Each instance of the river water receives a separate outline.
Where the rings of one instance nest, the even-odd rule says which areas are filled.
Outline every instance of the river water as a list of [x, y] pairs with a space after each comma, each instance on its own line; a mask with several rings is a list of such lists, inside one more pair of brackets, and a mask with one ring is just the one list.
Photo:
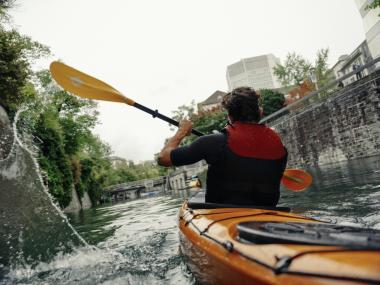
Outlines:
[[[3, 267], [3, 275], [0, 284], [192, 284], [196, 283], [180, 256], [177, 225], [177, 214], [182, 201], [193, 192], [187, 191], [175, 193], [168, 193], [149, 198], [98, 207], [67, 216], [68, 220], [78, 233], [87, 241], [88, 245], [75, 245], [71, 252], [54, 252], [49, 260], [30, 265], [24, 263]], [[296, 213], [345, 225], [357, 225], [380, 229], [380, 157], [368, 158], [321, 167], [307, 169], [314, 177], [313, 186], [304, 192], [295, 193], [282, 189], [280, 205], [291, 207]]]

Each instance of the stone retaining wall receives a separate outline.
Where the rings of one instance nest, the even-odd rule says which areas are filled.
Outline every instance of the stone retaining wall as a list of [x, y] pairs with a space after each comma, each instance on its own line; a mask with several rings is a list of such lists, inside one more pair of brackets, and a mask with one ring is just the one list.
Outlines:
[[268, 124], [279, 132], [289, 152], [289, 158], [288, 167], [298, 167], [304, 165], [319, 165], [369, 156], [380, 155], [380, 70], [337, 91], [323, 100], [313, 103], [301, 110], [291, 111], [286, 115]]

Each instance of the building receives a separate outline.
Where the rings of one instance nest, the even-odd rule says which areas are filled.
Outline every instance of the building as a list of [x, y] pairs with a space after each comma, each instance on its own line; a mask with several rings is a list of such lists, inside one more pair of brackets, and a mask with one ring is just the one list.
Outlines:
[[374, 59], [380, 55], [380, 17], [378, 16], [380, 13], [380, 8], [378, 7], [375, 9], [366, 9], [367, 5], [373, 2], [373, 0], [355, 0], [356, 4], [358, 8], [363, 21], [363, 25], [367, 43], [370, 53]]
[[[357, 68], [380, 56], [380, 8], [372, 9], [367, 9], [368, 4], [372, 3], [374, 0], [355, 0], [358, 9], [363, 21], [363, 25], [366, 38], [350, 55], [344, 55], [340, 56], [337, 63], [332, 68], [335, 78], [339, 78], [353, 71]], [[373, 72], [379, 65], [376, 64], [342, 81], [341, 84], [344, 86], [353, 82]]]
[[280, 60], [272, 54], [263, 55], [249, 58], [246, 58], [227, 66], [227, 70], [226, 74], [229, 90], [239, 87], [246, 86], [251, 87], [257, 90], [260, 89], [271, 89], [280, 88], [281, 84], [275, 76], [273, 72], [273, 68], [278, 64], [280, 64]]
[[[336, 79], [337, 79], [355, 70], [355, 68], [359, 67], [367, 63], [372, 60], [372, 57], [366, 39], [349, 55], [343, 55], [339, 57], [338, 61], [332, 68], [334, 74]], [[367, 75], [372, 72], [375, 67], [373, 66], [367, 69], [366, 69], [361, 72], [346, 79], [342, 83], [344, 86], [353, 82], [362, 77]]]
[[220, 108], [224, 95], [226, 95], [228, 93], [221, 91], [218, 90], [216, 91], [204, 101], [198, 104], [198, 110], [201, 111], [211, 111]]
[[187, 182], [190, 178], [196, 175], [198, 175], [205, 172], [208, 168], [207, 162], [204, 159], [200, 161], [190, 165], [186, 165], [178, 167], [176, 167], [176, 170], [168, 175], [168, 182], [171, 190], [179, 190], [184, 189], [188, 187]]

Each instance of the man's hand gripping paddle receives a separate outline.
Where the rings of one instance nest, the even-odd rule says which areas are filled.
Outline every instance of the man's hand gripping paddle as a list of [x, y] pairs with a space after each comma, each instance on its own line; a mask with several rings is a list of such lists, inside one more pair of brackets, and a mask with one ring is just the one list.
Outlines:
[[[123, 95], [117, 90], [108, 84], [58, 61], [51, 62], [50, 69], [51, 73], [56, 82], [67, 91], [83, 98], [108, 101], [123, 103], [130, 105], [152, 115], [154, 118], [156, 117], [178, 127], [180, 123], [156, 111], [146, 107]], [[290, 190], [295, 191], [300, 191], [304, 190], [310, 186], [312, 182], [312, 178], [310, 174], [302, 170], [294, 169], [286, 169], [281, 181], [284, 186]], [[193, 129], [192, 133], [198, 136], [205, 135], [202, 133]]]

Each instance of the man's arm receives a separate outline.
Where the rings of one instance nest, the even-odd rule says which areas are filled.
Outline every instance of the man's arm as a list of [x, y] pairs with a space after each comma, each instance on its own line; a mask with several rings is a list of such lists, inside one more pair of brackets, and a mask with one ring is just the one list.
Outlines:
[[181, 142], [186, 136], [190, 135], [192, 128], [192, 123], [187, 120], [183, 120], [185, 121], [181, 121], [178, 129], [175, 135], [171, 138], [168, 141], [160, 153], [157, 161], [159, 165], [164, 166], [171, 166], [173, 165], [171, 159], [171, 151], [177, 148]]

